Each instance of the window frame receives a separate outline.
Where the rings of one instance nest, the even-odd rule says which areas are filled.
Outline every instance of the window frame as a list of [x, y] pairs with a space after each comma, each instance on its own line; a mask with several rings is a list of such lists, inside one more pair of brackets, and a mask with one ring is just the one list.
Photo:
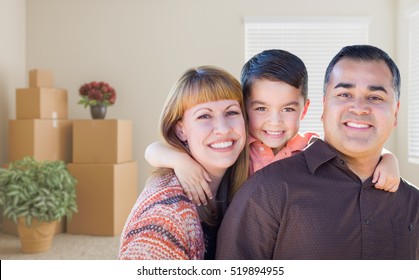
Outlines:
[[407, 95], [408, 103], [407, 131], [408, 159], [409, 163], [419, 164], [419, 55], [418, 51], [419, 47], [419, 5], [415, 5], [408, 14], [408, 66], [408, 91]]

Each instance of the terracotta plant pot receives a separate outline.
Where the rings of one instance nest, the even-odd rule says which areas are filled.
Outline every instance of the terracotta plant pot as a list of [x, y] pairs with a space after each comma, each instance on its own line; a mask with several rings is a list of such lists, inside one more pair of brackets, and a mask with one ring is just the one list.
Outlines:
[[54, 233], [58, 221], [46, 222], [40, 222], [34, 218], [32, 221], [31, 226], [27, 226], [26, 221], [24, 217], [20, 217], [18, 220], [18, 232], [20, 239], [22, 248], [22, 252], [27, 253], [35, 253], [44, 252], [50, 250]]

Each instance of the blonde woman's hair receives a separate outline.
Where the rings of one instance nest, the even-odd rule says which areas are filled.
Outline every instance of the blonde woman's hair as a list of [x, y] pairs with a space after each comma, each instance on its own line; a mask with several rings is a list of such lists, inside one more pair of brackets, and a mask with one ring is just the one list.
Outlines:
[[[176, 123], [181, 120], [186, 110], [201, 103], [223, 100], [237, 100], [240, 105], [244, 119], [246, 120], [246, 112], [240, 84], [236, 78], [226, 71], [220, 68], [212, 66], [200, 66], [202, 67], [192, 68], [185, 72], [179, 80], [175, 83], [170, 92], [160, 117], [160, 132], [163, 139], [167, 144], [183, 152], [191, 153], [176, 135]], [[248, 177], [248, 162], [249, 160], [247, 144], [234, 164], [227, 171], [225, 177], [228, 176], [226, 184], [221, 184], [220, 188], [228, 188], [228, 191], [219, 189], [219, 193], [225, 193], [226, 198], [219, 198], [230, 201], [236, 192]], [[210, 224], [212, 219], [207, 214], [200, 212], [200, 219]], [[157, 169], [155, 174], [163, 174], [167, 172], [167, 169]], [[247, 133], [247, 122], [245, 122]]]

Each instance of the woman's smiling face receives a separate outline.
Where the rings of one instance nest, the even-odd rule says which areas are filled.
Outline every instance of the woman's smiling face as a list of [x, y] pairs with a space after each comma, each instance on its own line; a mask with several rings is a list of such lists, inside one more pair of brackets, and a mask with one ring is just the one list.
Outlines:
[[234, 100], [223, 100], [210, 102], [201, 103], [186, 110], [181, 121], [178, 122], [176, 130], [178, 138], [183, 141], [187, 141], [192, 156], [210, 173], [214, 175], [223, 174], [237, 159], [244, 147], [246, 142], [246, 133], [243, 115], [238, 101]]

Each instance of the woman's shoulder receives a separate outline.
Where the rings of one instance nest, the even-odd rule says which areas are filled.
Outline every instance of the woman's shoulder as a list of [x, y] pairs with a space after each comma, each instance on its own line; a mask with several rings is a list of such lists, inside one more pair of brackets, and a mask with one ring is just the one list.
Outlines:
[[184, 194], [183, 190], [179, 181], [174, 172], [169, 172], [163, 175], [153, 176], [148, 179], [144, 188], [141, 194], [154, 195], [158, 193]]
[[177, 178], [174, 173], [169, 173], [162, 176], [155, 176], [149, 179], [140, 195], [136, 203], [135, 208], [139, 209], [138, 213], [150, 212], [154, 209], [159, 209], [159, 212], [168, 211], [173, 215], [180, 209], [190, 209], [190, 212], [195, 212], [195, 206], [186, 196]]

